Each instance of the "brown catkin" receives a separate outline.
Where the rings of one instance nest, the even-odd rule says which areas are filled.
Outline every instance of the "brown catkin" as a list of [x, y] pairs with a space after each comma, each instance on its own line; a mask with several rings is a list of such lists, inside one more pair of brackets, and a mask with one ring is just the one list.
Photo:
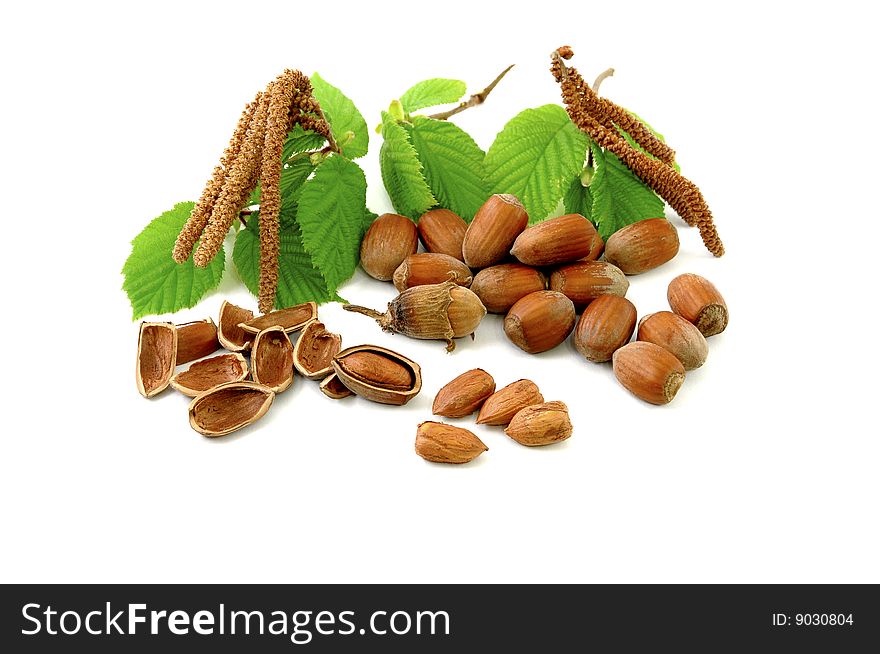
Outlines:
[[221, 248], [224, 239], [250, 193], [256, 187], [264, 143], [269, 97], [268, 90], [261, 97], [243, 143], [241, 150], [232, 167], [212, 212], [194, 256], [195, 264], [200, 267], [206, 267]]
[[183, 263], [191, 256], [193, 247], [206, 226], [214, 205], [222, 190], [232, 166], [239, 154], [249, 126], [252, 122], [255, 110], [261, 99], [262, 93], [258, 92], [253, 102], [249, 103], [244, 110], [228, 145], [224, 152], [219, 164], [214, 170], [212, 178], [207, 183], [200, 199], [193, 209], [189, 218], [177, 238], [172, 255], [176, 262]]
[[279, 229], [279, 216], [281, 204], [280, 187], [281, 157], [286, 136], [290, 128], [290, 108], [295, 86], [292, 71], [287, 70], [275, 82], [271, 88], [260, 176], [261, 182], [261, 196], [259, 226], [260, 246], [259, 310], [263, 313], [269, 313], [274, 307], [278, 281]]
[[590, 111], [596, 104], [589, 100], [590, 94], [595, 95], [575, 68], [567, 68], [561, 60], [571, 58], [573, 53], [567, 45], [555, 52], [550, 70], [561, 87], [563, 101], [573, 122], [599, 145], [617, 155], [622, 162], [668, 203], [687, 224], [697, 226], [704, 244], [714, 256], [724, 255], [724, 248], [714, 224], [711, 212], [700, 191], [694, 184], [661, 160], [655, 159], [631, 147], [613, 127], [607, 127]]

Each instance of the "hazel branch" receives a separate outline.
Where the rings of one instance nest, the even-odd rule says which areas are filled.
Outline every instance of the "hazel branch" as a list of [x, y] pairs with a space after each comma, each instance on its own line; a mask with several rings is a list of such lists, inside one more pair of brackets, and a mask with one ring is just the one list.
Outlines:
[[600, 87], [603, 81], [609, 77], [613, 76], [616, 70], [612, 67], [607, 69], [601, 73], [597, 76], [593, 83], [592, 88], [595, 93], [598, 93]]
[[449, 110], [427, 116], [433, 119], [441, 120], [445, 120], [467, 109], [483, 103], [491, 92], [504, 77], [514, 66], [513, 63], [505, 69], [486, 87], [481, 91], [470, 96], [467, 100], [460, 103], [455, 107]]

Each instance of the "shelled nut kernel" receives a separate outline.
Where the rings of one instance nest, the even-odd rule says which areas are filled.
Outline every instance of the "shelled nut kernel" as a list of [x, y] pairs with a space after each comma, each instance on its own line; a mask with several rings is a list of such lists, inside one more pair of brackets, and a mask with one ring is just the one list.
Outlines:
[[457, 418], [470, 415], [482, 406], [485, 400], [495, 392], [495, 382], [491, 375], [482, 369], [472, 369], [460, 375], [442, 387], [435, 397], [432, 408], [432, 414], [446, 417]]
[[466, 429], [438, 422], [428, 421], [422, 423], [418, 426], [415, 444], [415, 452], [424, 459], [433, 462], [459, 464], [466, 463], [474, 459], [489, 449], [475, 434]]

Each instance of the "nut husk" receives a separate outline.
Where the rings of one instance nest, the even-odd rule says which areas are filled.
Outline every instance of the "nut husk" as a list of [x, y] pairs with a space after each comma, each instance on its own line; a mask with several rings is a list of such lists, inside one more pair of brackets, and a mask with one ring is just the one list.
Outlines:
[[590, 361], [599, 363], [609, 361], [616, 350], [624, 346], [630, 339], [635, 329], [637, 315], [636, 308], [628, 299], [614, 295], [603, 295], [591, 302], [584, 311], [574, 331], [573, 344], [577, 351]]
[[524, 264], [535, 266], [547, 266], [563, 264], [581, 259], [590, 255], [597, 233], [591, 222], [579, 214], [568, 214], [539, 223], [526, 229], [516, 239], [510, 253]]
[[658, 405], [668, 404], [675, 396], [685, 379], [685, 371], [680, 361], [672, 354], [658, 345], [642, 341], [636, 341], [625, 346], [616, 351], [613, 356], [613, 367], [615, 375], [621, 384], [632, 393], [644, 401]]
[[660, 266], [675, 257], [679, 250], [679, 238], [675, 226], [664, 218], [652, 218], [633, 223], [619, 230], [610, 236], [605, 246], [605, 260], [615, 265], [628, 275], [639, 274]]
[[562, 293], [571, 299], [577, 309], [581, 309], [599, 296], [609, 294], [625, 297], [629, 286], [629, 281], [620, 269], [610, 263], [603, 261], [580, 261], [563, 266], [552, 272], [549, 284], [550, 289]]
[[407, 217], [396, 214], [386, 213], [375, 219], [366, 232], [361, 243], [360, 260], [362, 268], [372, 277], [381, 281], [391, 281], [394, 272], [406, 257], [417, 252], [418, 246], [418, 233], [415, 223]]
[[428, 421], [418, 425], [415, 443], [415, 451], [419, 456], [428, 461], [442, 463], [462, 464], [471, 461], [489, 449], [475, 434], [466, 429], [438, 422]]
[[537, 291], [522, 298], [513, 305], [504, 320], [504, 331], [509, 340], [526, 352], [533, 354], [550, 350], [564, 341], [572, 331], [576, 320], [575, 308], [571, 300], [561, 293], [553, 291]]
[[293, 351], [293, 345], [282, 326], [273, 326], [259, 332], [254, 340], [251, 356], [251, 373], [254, 381], [267, 387], [276, 393], [282, 392], [291, 386], [294, 380]]
[[345, 310], [363, 314], [373, 318], [385, 331], [402, 334], [414, 338], [444, 340], [447, 344], [447, 352], [456, 348], [453, 339], [472, 334], [487, 311], [476, 295], [468, 289], [449, 281], [441, 284], [417, 286], [401, 292], [388, 306], [387, 311], [383, 314], [365, 307], [354, 305], [343, 305]]
[[252, 424], [266, 413], [274, 400], [275, 394], [271, 389], [254, 382], [241, 381], [226, 383], [206, 391], [193, 399], [189, 406], [189, 421], [193, 429], [207, 437], [216, 437], [225, 435]]
[[453, 257], [445, 254], [425, 252], [411, 255], [406, 258], [395, 271], [393, 277], [393, 283], [399, 292], [416, 286], [441, 283], [447, 281], [452, 281], [461, 286], [469, 287], [473, 279], [471, 271], [464, 263]]
[[331, 363], [333, 358], [341, 349], [341, 335], [327, 331], [323, 323], [315, 319], [305, 326], [294, 347], [293, 354], [293, 363], [297, 371], [305, 377], [312, 380], [321, 380], [333, 372]]
[[220, 347], [217, 328], [212, 319], [208, 319], [177, 325], [178, 339], [176, 361], [177, 365], [185, 364], [213, 353]]
[[573, 430], [566, 405], [558, 400], [525, 407], [514, 416], [505, 430], [506, 434], [519, 443], [526, 446], [544, 446], [560, 442], [570, 437]]
[[667, 295], [670, 306], [674, 312], [695, 325], [704, 336], [708, 337], [722, 332], [726, 329], [729, 319], [728, 309], [725, 301], [716, 287], [708, 279], [692, 273], [685, 273], [674, 278], [669, 285]]
[[353, 392], [344, 385], [339, 379], [335, 372], [322, 379], [319, 385], [321, 392], [329, 398], [339, 400], [353, 395]]
[[432, 414], [453, 418], [458, 418], [470, 415], [481, 407], [484, 401], [495, 392], [496, 385], [491, 375], [482, 369], [472, 369], [460, 375], [442, 387], [435, 397], [432, 408]]
[[470, 268], [483, 268], [499, 262], [508, 256], [511, 247], [517, 237], [528, 226], [528, 215], [523, 205], [515, 196], [507, 194], [497, 194], [491, 196], [479, 209], [467, 229], [462, 246], [464, 261]]
[[526, 379], [521, 379], [506, 386], [489, 397], [482, 406], [476, 420], [477, 424], [496, 425], [507, 425], [516, 413], [528, 406], [543, 403], [544, 399], [535, 383]]
[[251, 350], [254, 334], [247, 332], [238, 325], [246, 323], [253, 319], [254, 315], [252, 311], [237, 306], [224, 300], [220, 309], [218, 324], [218, 339], [224, 348], [232, 352], [245, 352]]
[[374, 345], [361, 345], [345, 349], [335, 356], [332, 362], [333, 369], [339, 380], [355, 394], [375, 402], [393, 405], [404, 405], [421, 390], [421, 370], [418, 364], [394, 351]]
[[142, 322], [140, 326], [137, 349], [136, 372], [136, 383], [139, 393], [147, 398], [153, 397], [167, 388], [174, 373], [176, 362], [178, 333], [174, 325], [169, 322]]
[[637, 340], [650, 342], [664, 348], [679, 359], [686, 371], [698, 368], [704, 364], [708, 354], [708, 344], [705, 338], [696, 326], [675, 313], [667, 311], [662, 311], [644, 316], [639, 322]]
[[243, 381], [247, 378], [249, 373], [247, 363], [241, 353], [226, 353], [193, 363], [188, 369], [176, 374], [171, 380], [170, 384], [173, 388], [190, 397], [194, 397], [210, 389], [225, 383]]
[[506, 263], [485, 268], [476, 274], [470, 288], [480, 299], [489, 313], [507, 313], [512, 306], [519, 300], [529, 294], [538, 291], [544, 291], [547, 287], [547, 279], [541, 271], [526, 265], [518, 263]]
[[311, 321], [317, 318], [317, 304], [312, 301], [268, 313], [239, 324], [245, 332], [255, 335], [264, 330], [271, 327], [280, 327], [288, 334], [298, 331]]
[[421, 216], [417, 225], [419, 236], [427, 252], [446, 254], [463, 262], [462, 245], [467, 228], [467, 224], [460, 216], [449, 210], [440, 208], [431, 210]]

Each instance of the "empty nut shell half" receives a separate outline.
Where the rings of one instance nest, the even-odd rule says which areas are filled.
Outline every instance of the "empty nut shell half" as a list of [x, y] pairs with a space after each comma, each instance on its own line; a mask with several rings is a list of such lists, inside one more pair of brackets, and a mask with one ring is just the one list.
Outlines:
[[471, 461], [489, 449], [475, 434], [466, 429], [438, 422], [428, 421], [418, 425], [415, 446], [415, 450], [417, 454], [427, 461], [442, 463], [462, 464]]
[[570, 437], [573, 430], [566, 405], [559, 401], [552, 401], [523, 408], [514, 416], [505, 430], [506, 434], [520, 444], [531, 447], [548, 445], [562, 441]]
[[283, 327], [275, 326], [263, 330], [257, 334], [252, 348], [251, 359], [252, 376], [254, 381], [267, 387], [276, 393], [284, 392], [293, 382], [294, 377], [293, 352], [293, 346]]
[[246, 332], [256, 335], [261, 331], [270, 327], [280, 326], [287, 334], [298, 331], [304, 327], [308, 322], [317, 318], [317, 304], [313, 302], [307, 302], [302, 304], [268, 313], [238, 325]]
[[151, 398], [167, 388], [173, 375], [176, 364], [177, 344], [178, 334], [174, 325], [169, 322], [142, 322], [140, 327], [137, 350], [136, 373], [136, 382], [138, 390], [144, 397]]
[[321, 392], [329, 398], [338, 400], [353, 395], [352, 391], [343, 384], [334, 372], [323, 379], [319, 385]]
[[355, 394], [375, 402], [393, 405], [404, 405], [421, 390], [421, 369], [417, 363], [389, 349], [371, 345], [360, 345], [341, 351], [332, 361], [333, 368], [340, 381]]
[[516, 413], [525, 407], [545, 402], [543, 397], [535, 383], [526, 379], [522, 379], [508, 385], [496, 392], [486, 400], [481, 408], [476, 422], [480, 424], [495, 425], [507, 425]]
[[252, 424], [266, 413], [274, 400], [275, 394], [271, 389], [253, 382], [242, 381], [223, 384], [204, 392], [193, 399], [189, 406], [189, 421], [193, 429], [207, 437], [216, 437], [225, 435]]
[[472, 369], [460, 375], [442, 387], [435, 397], [432, 408], [432, 414], [454, 418], [464, 417], [470, 415], [480, 407], [486, 399], [494, 393], [496, 386], [493, 376], [481, 369]]
[[218, 323], [218, 339], [224, 348], [232, 352], [244, 352], [250, 350], [255, 335], [243, 330], [239, 325], [251, 321], [254, 317], [253, 312], [235, 305], [225, 300], [221, 305]]
[[213, 353], [220, 347], [217, 328], [213, 321], [209, 318], [204, 320], [187, 323], [176, 326], [178, 337], [176, 364], [180, 365], [185, 364]]
[[323, 379], [333, 372], [331, 363], [333, 358], [341, 349], [341, 335], [327, 331], [323, 323], [317, 320], [313, 320], [305, 326], [293, 350], [293, 362], [296, 370], [305, 377], [312, 380], [319, 380]]
[[188, 397], [195, 397], [201, 393], [225, 383], [243, 381], [247, 378], [249, 373], [247, 363], [241, 353], [227, 353], [194, 362], [188, 369], [177, 374], [171, 379], [171, 386]]

